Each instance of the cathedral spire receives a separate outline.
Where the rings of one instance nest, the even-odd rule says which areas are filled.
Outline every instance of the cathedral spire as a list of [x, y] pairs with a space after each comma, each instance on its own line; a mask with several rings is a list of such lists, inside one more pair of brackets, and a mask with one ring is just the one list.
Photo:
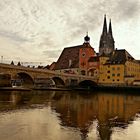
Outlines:
[[109, 32], [112, 36], [112, 27], [111, 20], [110, 18], [109, 29], [108, 34]]
[[99, 47], [99, 53], [100, 55], [104, 54], [107, 55], [111, 54], [114, 50], [114, 39], [112, 33], [112, 27], [111, 20], [110, 18], [109, 27], [107, 31], [107, 25], [106, 16], [105, 14], [104, 19], [103, 30], [101, 35]]
[[107, 24], [106, 19], [106, 15], [104, 15], [104, 19], [103, 30], [103, 34], [107, 34]]

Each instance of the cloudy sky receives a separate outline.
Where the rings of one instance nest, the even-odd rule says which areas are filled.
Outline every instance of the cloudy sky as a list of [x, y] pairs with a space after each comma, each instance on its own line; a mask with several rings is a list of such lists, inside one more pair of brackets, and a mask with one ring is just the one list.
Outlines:
[[33, 63], [38, 62], [44, 64], [49, 64], [52, 62], [57, 60], [63, 48], [83, 44], [83, 38], [86, 34], [87, 30], [91, 39], [91, 45], [98, 53], [99, 41], [102, 30], [104, 14], [108, 15], [107, 16], [107, 22], [111, 17], [112, 21], [113, 34], [115, 41], [115, 47], [119, 49], [126, 49], [135, 59], [140, 59], [140, 0], [75, 0], [0, 0], [0, 50], [1, 61], [5, 62], [12, 61], [10, 60]]

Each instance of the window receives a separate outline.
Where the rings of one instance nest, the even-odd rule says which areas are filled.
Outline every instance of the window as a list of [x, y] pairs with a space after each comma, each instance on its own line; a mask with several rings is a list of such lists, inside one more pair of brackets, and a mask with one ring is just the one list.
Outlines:
[[107, 79], [110, 79], [110, 76], [108, 76]]
[[107, 73], [110, 73], [110, 71], [107, 71]]
[[115, 76], [115, 74], [112, 74], [112, 76]]
[[112, 70], [115, 70], [114, 66], [113, 68], [112, 66]]
[[120, 70], [120, 67], [117, 67], [117, 70]]
[[119, 78], [120, 74], [120, 73], [118, 73], [117, 75]]
[[69, 62], [69, 66], [70, 68], [72, 64], [72, 60], [70, 58]]
[[84, 67], [86, 64], [87, 63], [83, 62], [80, 64]]
[[114, 82], [116, 80], [113, 79], [112, 81]]
[[85, 57], [86, 54], [84, 53], [82, 53], [82, 57]]
[[85, 75], [86, 73], [83, 69], [81, 72], [82, 75]]
[[116, 80], [119, 81], [119, 79]]

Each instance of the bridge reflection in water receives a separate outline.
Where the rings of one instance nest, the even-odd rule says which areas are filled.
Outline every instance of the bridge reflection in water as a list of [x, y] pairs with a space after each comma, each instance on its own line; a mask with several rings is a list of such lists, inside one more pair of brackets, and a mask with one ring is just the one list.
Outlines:
[[140, 109], [140, 96], [132, 94], [128, 94], [122, 93], [123, 94], [107, 93], [93, 93], [57, 91], [43, 91], [21, 92], [13, 91], [11, 92], [1, 92], [0, 97], [0, 139], [5, 140], [25, 139], [28, 140], [45, 140], [43, 139], [52, 140], [62, 140], [74, 140], [99, 139], [103, 140], [116, 139], [131, 139], [135, 138], [137, 140], [140, 138], [139, 130], [138, 129], [140, 126], [140, 117], [139, 113]]

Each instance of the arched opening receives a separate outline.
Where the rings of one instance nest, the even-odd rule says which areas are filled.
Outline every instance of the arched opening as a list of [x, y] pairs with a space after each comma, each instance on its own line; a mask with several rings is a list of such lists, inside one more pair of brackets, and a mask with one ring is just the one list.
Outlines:
[[34, 81], [34, 86], [37, 87], [47, 88], [48, 87], [55, 87], [55, 83], [53, 79], [49, 78], [41, 77], [39, 78], [35, 78]]
[[65, 85], [64, 81], [60, 78], [58, 77], [54, 77], [52, 78], [55, 83], [56, 87], [64, 87]]
[[17, 73], [14, 78], [13, 80], [12, 78], [12, 85], [15, 86], [19, 86], [28, 87], [32, 87], [34, 84], [34, 82], [32, 78], [29, 74], [21, 72], [19, 73]]
[[82, 70], [81, 73], [81, 75], [86, 75], [86, 71], [84, 70]]
[[85, 80], [81, 82], [80, 81], [79, 86], [83, 88], [92, 89], [97, 86], [97, 83], [93, 81], [89, 80]]
[[94, 76], [95, 70], [96, 69], [92, 69], [88, 70], [88, 76]]

